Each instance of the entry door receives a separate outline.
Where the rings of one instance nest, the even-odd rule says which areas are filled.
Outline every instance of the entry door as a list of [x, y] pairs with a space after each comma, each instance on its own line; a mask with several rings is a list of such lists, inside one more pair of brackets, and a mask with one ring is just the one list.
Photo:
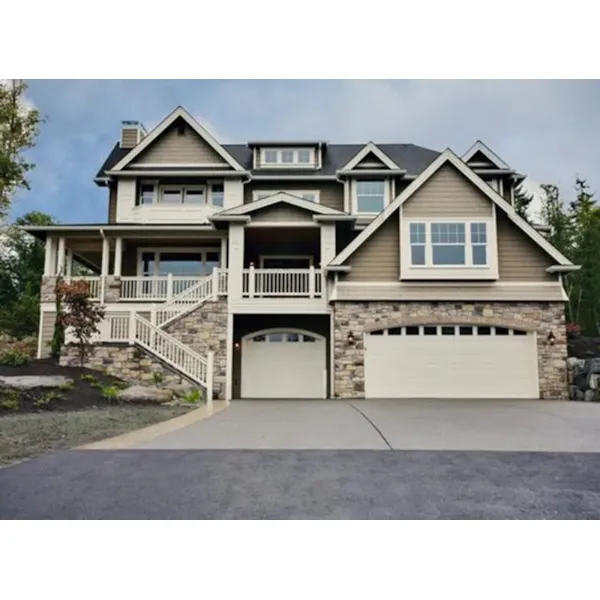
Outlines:
[[243, 340], [241, 361], [242, 365], [242, 398], [326, 398], [326, 339], [304, 332], [280, 330], [256, 334]]
[[365, 395], [369, 398], [539, 398], [536, 338], [534, 334], [523, 330], [474, 325], [422, 325], [384, 329], [365, 336]]

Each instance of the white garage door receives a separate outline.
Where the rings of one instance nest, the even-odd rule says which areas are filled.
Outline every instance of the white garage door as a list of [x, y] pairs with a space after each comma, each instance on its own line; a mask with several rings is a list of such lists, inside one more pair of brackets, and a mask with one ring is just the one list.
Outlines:
[[392, 328], [374, 332], [365, 336], [365, 394], [368, 398], [539, 398], [536, 338], [535, 334], [515, 329], [465, 325], [421, 325]]
[[270, 330], [249, 336], [242, 341], [242, 398], [326, 398], [326, 340], [312, 333], [294, 330]]

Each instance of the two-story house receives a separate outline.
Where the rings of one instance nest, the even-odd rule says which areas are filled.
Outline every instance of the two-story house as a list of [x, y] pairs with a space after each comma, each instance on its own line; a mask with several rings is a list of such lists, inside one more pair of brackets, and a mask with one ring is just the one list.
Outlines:
[[[46, 243], [39, 342], [39, 356], [47, 355], [55, 318], [54, 287], [57, 274], [71, 279], [73, 260], [89, 266], [97, 275], [88, 277], [92, 296], [107, 308], [89, 360], [119, 375], [142, 377], [159, 368], [205, 387], [208, 398], [567, 398], [563, 276], [577, 268], [513, 210], [514, 187], [523, 177], [480, 141], [460, 156], [449, 149], [440, 152], [410, 144], [334, 144], [319, 140], [266, 140], [237, 145], [220, 144], [185, 110], [179, 107], [148, 133], [138, 122], [123, 121], [121, 135], [94, 180], [108, 192], [108, 219], [104, 223], [25, 228]], [[62, 362], [72, 360], [67, 347]]]

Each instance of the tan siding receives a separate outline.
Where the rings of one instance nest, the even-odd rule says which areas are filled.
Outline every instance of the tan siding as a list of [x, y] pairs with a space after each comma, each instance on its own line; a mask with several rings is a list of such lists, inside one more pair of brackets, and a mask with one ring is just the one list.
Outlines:
[[178, 135], [177, 128], [174, 124], [155, 140], [152, 144], [130, 163], [132, 166], [141, 163], [164, 164], [213, 164], [218, 163], [226, 165], [222, 157], [212, 148], [193, 130], [186, 123], [184, 135]]
[[129, 128], [122, 130], [121, 137], [121, 147], [126, 149], [130, 148], [134, 148], [137, 144], [138, 138], [138, 133], [137, 129]]
[[555, 281], [557, 277], [546, 272], [547, 268], [556, 262], [530, 238], [505, 216], [506, 215], [498, 208], [497, 213], [497, 234], [499, 277], [500, 281]]
[[403, 215], [408, 218], [449, 217], [489, 217], [492, 213], [492, 202], [453, 166], [448, 164], [441, 167], [403, 206]]
[[313, 222], [312, 213], [302, 209], [293, 206], [282, 204], [267, 207], [252, 214], [252, 222]]
[[51, 349], [50, 344], [52, 340], [54, 332], [55, 312], [43, 312], [42, 331], [41, 358], [49, 357]]
[[399, 230], [398, 213], [396, 212], [346, 261], [346, 265], [352, 267], [351, 272], [345, 277], [344, 281], [398, 281], [400, 269], [399, 238]]
[[254, 181], [244, 187], [244, 203], [249, 203], [253, 201], [253, 190], [278, 192], [281, 191], [305, 191], [320, 190], [320, 204], [338, 210], [343, 211], [343, 185], [336, 182], [329, 182], [317, 181], [313, 182], [307, 181], [290, 182], [282, 181], [272, 181], [266, 182]]
[[116, 185], [110, 187], [109, 192], [108, 217], [108, 223], [116, 223], [117, 205], [117, 189]]

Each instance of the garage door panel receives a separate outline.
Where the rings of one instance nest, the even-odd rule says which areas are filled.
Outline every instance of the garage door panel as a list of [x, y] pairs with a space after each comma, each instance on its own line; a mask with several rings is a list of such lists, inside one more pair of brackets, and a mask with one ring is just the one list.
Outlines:
[[267, 334], [258, 334], [243, 342], [242, 353], [242, 398], [325, 398], [326, 341], [313, 335], [291, 332], [272, 332]]
[[537, 352], [534, 334], [521, 335], [430, 335], [377, 335], [365, 336], [365, 393], [367, 398], [538, 398]]

